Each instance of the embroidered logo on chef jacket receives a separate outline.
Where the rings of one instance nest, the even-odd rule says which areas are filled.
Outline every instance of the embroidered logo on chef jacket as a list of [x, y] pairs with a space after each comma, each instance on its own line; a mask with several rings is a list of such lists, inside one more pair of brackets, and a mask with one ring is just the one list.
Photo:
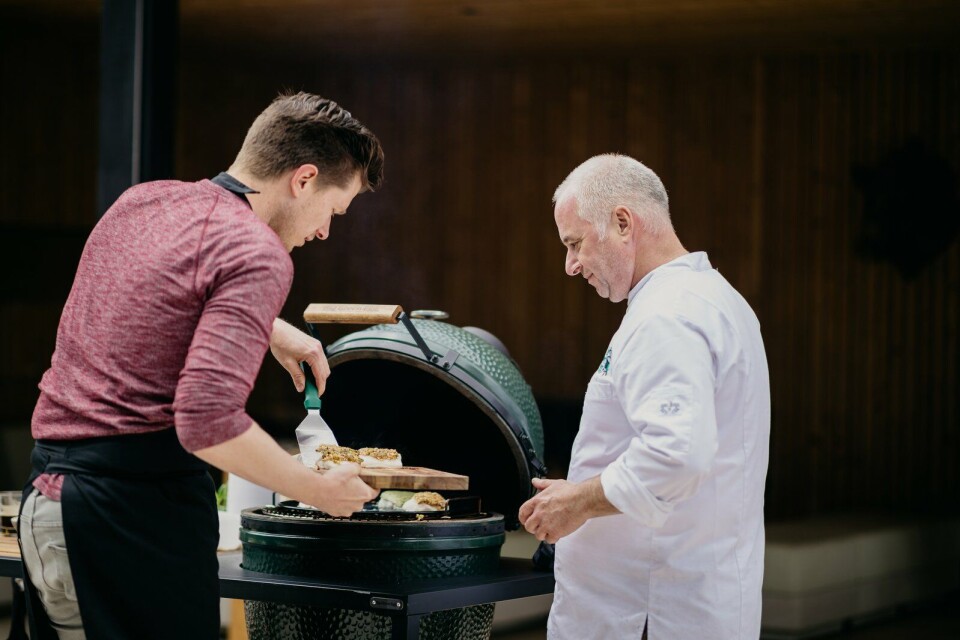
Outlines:
[[604, 376], [608, 375], [611, 363], [612, 351], [612, 347], [606, 352], [598, 369], [597, 373]]
[[664, 416], [668, 416], [677, 415], [680, 410], [680, 404], [674, 401], [666, 402], [660, 404], [659, 413]]
[[700, 402], [693, 396], [690, 386], [683, 384], [667, 384], [656, 389], [643, 401], [642, 409], [637, 416], [646, 423], [643, 430], [644, 438], [648, 445], [659, 451], [680, 452], [689, 451], [692, 441], [693, 420], [691, 420]]

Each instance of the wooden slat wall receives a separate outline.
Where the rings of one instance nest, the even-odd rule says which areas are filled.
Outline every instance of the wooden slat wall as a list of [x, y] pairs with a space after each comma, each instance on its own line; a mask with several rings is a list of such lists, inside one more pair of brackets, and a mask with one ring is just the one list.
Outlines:
[[[60, 312], [69, 290], [84, 241], [95, 220], [97, 89], [98, 58], [96, 29], [53, 30], [41, 25], [16, 23], [0, 16], [0, 275], [0, 429], [7, 425], [23, 429], [28, 423], [36, 398], [36, 386], [53, 353]], [[25, 478], [5, 478], [6, 469], [0, 469], [0, 481], [15, 482], [2, 487], [20, 486]], [[0, 454], [0, 468], [6, 459]]]
[[[752, 303], [763, 325], [771, 371], [774, 416], [767, 512], [775, 517], [872, 507], [957, 511], [954, 488], [960, 481], [958, 346], [960, 242], [910, 282], [889, 266], [863, 262], [852, 252], [862, 200], [850, 177], [853, 164], [871, 165], [911, 136], [918, 136], [959, 169], [960, 56], [953, 53], [822, 54], [559, 60], [367, 63], [293, 58], [267, 61], [187, 48], [184, 52], [178, 134], [178, 172], [186, 180], [212, 175], [228, 165], [252, 119], [281, 87], [310, 90], [334, 96], [379, 134], [388, 153], [387, 182], [381, 192], [358, 197], [349, 215], [335, 222], [332, 239], [295, 252], [296, 282], [283, 314], [294, 321], [311, 301], [378, 302], [448, 310], [455, 324], [486, 327], [508, 344], [539, 399], [568, 403], [573, 412], [623, 312], [563, 273], [563, 252], [552, 223], [551, 194], [573, 166], [596, 152], [618, 151], [639, 157], [661, 175], [670, 193], [675, 225], [688, 248], [708, 251], [714, 264]], [[43, 141], [41, 120], [63, 129], [76, 115], [61, 100], [78, 101], [90, 132], [94, 128], [95, 52], [78, 56], [73, 48], [56, 69], [75, 94], [61, 99], [62, 85], [38, 82], [25, 108], [1, 119], [0, 165], [16, 172], [0, 174], [0, 218], [5, 229], [33, 220], [45, 230], [84, 222], [94, 183], [93, 136]], [[22, 311], [23, 300], [0, 302], [5, 325], [1, 354], [19, 359], [17, 389], [30, 388], [50, 357], [47, 348], [28, 355], [16, 344], [42, 326], [37, 344], [49, 345], [56, 305]], [[287, 378], [268, 358], [249, 408], [266, 422], [294, 425], [301, 414]], [[15, 51], [15, 39], [4, 48], [3, 87], [50, 69]], [[42, 161], [56, 156], [60, 173], [71, 176], [54, 202]], [[46, 277], [33, 279], [36, 288], [48, 286]]]
[[[549, 397], [576, 397], [582, 394], [586, 373], [598, 364], [624, 309], [599, 300], [588, 286], [563, 274], [563, 251], [552, 222], [552, 190], [580, 160], [611, 149], [643, 158], [663, 176], [672, 195], [676, 224], [691, 247], [709, 249], [730, 278], [746, 282], [745, 293], [756, 298], [760, 292], [760, 248], [754, 239], [761, 212], [752, 201], [759, 188], [751, 173], [756, 152], [752, 140], [754, 66], [715, 60], [702, 63], [692, 59], [653, 66], [641, 62], [554, 64], [538, 63], [425, 69], [380, 67], [357, 72], [352, 68], [258, 85], [254, 72], [244, 85], [251, 96], [218, 96], [201, 74], [185, 79], [184, 94], [214, 110], [218, 99], [224, 109], [221, 124], [241, 140], [243, 128], [279, 86], [303, 87], [333, 95], [378, 132], [388, 153], [387, 183], [380, 193], [360, 196], [351, 215], [335, 223], [332, 241], [294, 254], [299, 274], [285, 314], [294, 318], [309, 300], [341, 297], [349, 301], [394, 300], [408, 308], [439, 307], [451, 312], [454, 323], [483, 325], [508, 343], [539, 394]], [[181, 170], [190, 179], [213, 173], [225, 164], [219, 148], [209, 144], [186, 153], [190, 140], [208, 134], [209, 120], [186, 107], [183, 113]]]
[[887, 151], [916, 135], [950, 162], [956, 176], [960, 127], [954, 115], [958, 97], [957, 59], [912, 55], [866, 55], [840, 58], [825, 57], [773, 60], [765, 64], [766, 153], [768, 170], [764, 190], [764, 295], [757, 309], [764, 326], [771, 366], [774, 420], [768, 497], [775, 508], [807, 513], [845, 509], [851, 505], [956, 510], [958, 437], [957, 310], [960, 251], [957, 242], [914, 281], [905, 281], [891, 266], [866, 263], [853, 257], [852, 248], [862, 201], [850, 178], [853, 164], [874, 164]]

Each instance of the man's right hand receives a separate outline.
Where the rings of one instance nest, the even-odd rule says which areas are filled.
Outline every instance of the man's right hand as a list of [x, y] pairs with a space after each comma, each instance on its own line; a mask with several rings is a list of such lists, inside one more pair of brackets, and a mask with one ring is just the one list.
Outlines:
[[379, 491], [370, 487], [359, 478], [360, 466], [353, 464], [343, 464], [321, 474], [315, 474], [317, 479], [316, 487], [311, 487], [311, 493], [317, 494], [315, 499], [303, 501], [332, 516], [339, 517], [351, 516], [354, 512], [360, 511], [365, 503], [377, 497]]

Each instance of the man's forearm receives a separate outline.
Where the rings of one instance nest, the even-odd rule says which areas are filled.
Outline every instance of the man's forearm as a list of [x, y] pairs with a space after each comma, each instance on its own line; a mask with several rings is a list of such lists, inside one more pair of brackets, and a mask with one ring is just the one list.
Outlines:
[[273, 340], [279, 329], [281, 331], [287, 327], [293, 326], [278, 317], [274, 319], [272, 326], [271, 337], [271, 344]]
[[613, 515], [621, 513], [607, 498], [603, 489], [600, 476], [598, 475], [579, 484], [583, 502], [583, 507], [589, 518], [609, 515]]
[[239, 436], [219, 444], [193, 452], [199, 458], [220, 469], [236, 475], [256, 484], [298, 500], [305, 498], [302, 493], [311, 481], [315, 480], [314, 472], [297, 462], [254, 422], [249, 429]]

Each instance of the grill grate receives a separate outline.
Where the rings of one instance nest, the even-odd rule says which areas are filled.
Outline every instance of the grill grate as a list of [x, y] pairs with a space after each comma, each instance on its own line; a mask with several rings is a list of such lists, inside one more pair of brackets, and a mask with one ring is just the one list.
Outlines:
[[315, 509], [301, 506], [295, 501], [285, 501], [277, 505], [264, 505], [260, 510], [263, 515], [279, 517], [289, 519], [328, 522], [346, 522], [361, 521], [384, 522], [408, 522], [464, 519], [489, 516], [480, 512], [480, 500], [478, 496], [452, 497], [448, 501], [448, 507], [445, 511], [419, 512], [393, 511], [381, 511], [373, 507], [355, 513], [349, 517], [335, 517]]

